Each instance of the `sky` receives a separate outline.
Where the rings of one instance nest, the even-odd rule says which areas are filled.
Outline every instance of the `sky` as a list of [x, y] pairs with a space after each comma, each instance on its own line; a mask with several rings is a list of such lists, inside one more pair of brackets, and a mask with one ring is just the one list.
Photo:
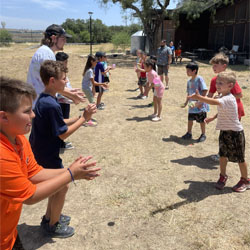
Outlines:
[[[122, 16], [126, 15], [123, 13], [119, 4], [109, 4], [108, 7], [101, 6], [99, 0], [0, 0], [0, 22], [5, 22], [5, 28], [27, 29], [38, 30], [45, 30], [48, 25], [54, 24], [62, 24], [67, 18], [78, 19], [88, 19], [89, 15], [88, 12], [93, 12], [92, 19], [100, 19], [106, 26], [117, 25], [126, 25], [126, 21]], [[175, 8], [177, 0], [170, 0], [170, 4], [167, 9], [171, 9]], [[127, 21], [127, 25], [139, 22], [135, 19]]]

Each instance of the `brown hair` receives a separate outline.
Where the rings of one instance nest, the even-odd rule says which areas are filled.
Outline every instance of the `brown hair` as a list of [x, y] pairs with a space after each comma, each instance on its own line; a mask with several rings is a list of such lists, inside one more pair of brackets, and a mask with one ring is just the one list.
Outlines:
[[63, 72], [67, 73], [68, 71], [66, 67], [64, 66], [63, 62], [59, 61], [47, 60], [46, 61], [45, 60], [41, 66], [40, 71], [40, 76], [44, 84], [44, 85], [48, 85], [50, 78], [53, 77], [56, 79], [60, 79], [59, 78]]
[[25, 96], [34, 100], [36, 97], [36, 93], [33, 87], [29, 84], [20, 80], [15, 79], [11, 79], [7, 77], [1, 76], [0, 79], [0, 110], [8, 112], [13, 113], [19, 108], [22, 95], [23, 96]]
[[236, 81], [236, 77], [235, 73], [231, 72], [222, 72], [217, 75], [217, 79], [219, 79], [223, 80], [227, 83], [233, 83], [233, 87], [235, 85]]
[[223, 53], [219, 53], [215, 55], [209, 62], [211, 64], [220, 64], [224, 65], [224, 64], [228, 65], [229, 63], [229, 58]]

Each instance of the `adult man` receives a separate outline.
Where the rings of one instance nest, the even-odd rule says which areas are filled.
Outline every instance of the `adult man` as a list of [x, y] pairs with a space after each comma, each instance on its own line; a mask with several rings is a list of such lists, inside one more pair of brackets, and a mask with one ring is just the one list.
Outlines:
[[169, 80], [168, 75], [169, 65], [171, 64], [172, 58], [172, 52], [170, 48], [166, 45], [166, 40], [162, 40], [160, 46], [157, 50], [157, 59], [158, 73], [160, 77], [162, 82], [164, 77], [163, 74], [165, 74], [166, 89], [170, 88], [169, 87]]
[[[53, 54], [57, 51], [63, 50], [63, 48], [66, 42], [66, 38], [72, 37], [68, 34], [64, 30], [60, 25], [53, 24], [46, 28], [44, 33], [44, 37], [41, 41], [41, 47], [39, 47], [33, 56], [30, 64], [28, 73], [27, 78], [27, 82], [33, 85], [36, 91], [37, 95], [37, 99], [33, 103], [33, 108], [34, 108], [36, 101], [41, 93], [44, 91], [44, 85], [40, 77], [40, 67], [42, 63], [46, 60], [52, 60], [56, 61], [55, 54]], [[65, 88], [60, 94], [62, 94], [67, 97], [73, 100], [74, 103], [77, 104], [83, 101], [83, 94], [79, 92], [71, 92], [69, 88]]]

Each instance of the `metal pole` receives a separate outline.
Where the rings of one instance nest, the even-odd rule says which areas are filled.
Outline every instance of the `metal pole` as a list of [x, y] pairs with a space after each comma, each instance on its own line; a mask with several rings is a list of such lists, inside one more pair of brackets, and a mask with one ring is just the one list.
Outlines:
[[92, 55], [92, 19], [91, 14], [92, 16], [93, 12], [88, 12], [88, 13], [90, 16], [90, 55]]
[[90, 53], [92, 56], [92, 19], [90, 14]]

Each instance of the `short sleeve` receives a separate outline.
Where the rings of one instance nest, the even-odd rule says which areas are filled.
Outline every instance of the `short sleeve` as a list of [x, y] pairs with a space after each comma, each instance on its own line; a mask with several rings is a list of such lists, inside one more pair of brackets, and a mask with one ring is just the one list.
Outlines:
[[59, 105], [57, 106], [53, 106], [53, 108], [48, 108], [49, 120], [50, 118], [51, 131], [52, 135], [57, 137], [58, 136], [66, 132], [68, 128], [64, 121], [62, 111]]
[[93, 70], [89, 70], [89, 79], [95, 78], [94, 77]]
[[214, 79], [213, 77], [210, 83], [210, 87], [209, 92], [210, 93], [214, 94], [217, 90], [216, 89], [216, 78], [218, 77], [214, 77]]
[[36, 185], [32, 184], [22, 171], [19, 162], [13, 157], [2, 157], [0, 160], [1, 169], [0, 173], [1, 183], [1, 197], [13, 203], [21, 203], [23, 202], [29, 198], [35, 193], [36, 189]]
[[167, 47], [168, 54], [171, 55], [172, 55], [172, 52], [171, 48]]
[[234, 86], [231, 90], [231, 93], [234, 95], [240, 94], [242, 91], [237, 81], [236, 82]]
[[204, 80], [202, 77], [199, 77], [199, 88], [202, 92], [203, 91], [208, 89]]
[[33, 152], [30, 145], [29, 141], [25, 138], [26, 139], [24, 143], [24, 147], [26, 148], [26, 153], [27, 153], [26, 157], [28, 174], [28, 179], [29, 179], [35, 175], [43, 169], [43, 167], [39, 165], [35, 159]]

